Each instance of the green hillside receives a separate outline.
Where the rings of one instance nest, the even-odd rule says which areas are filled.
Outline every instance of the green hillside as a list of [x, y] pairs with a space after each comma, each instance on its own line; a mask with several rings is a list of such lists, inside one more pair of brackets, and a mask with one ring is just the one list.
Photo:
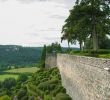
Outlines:
[[13, 66], [20, 67], [18, 66], [22, 67], [27, 66], [31, 66], [39, 62], [41, 56], [42, 50], [42, 48], [40, 47], [25, 47], [14, 45], [0, 45], [0, 69], [4, 69], [10, 66]]
[[[0, 100], [11, 100], [15, 98], [17, 98], [14, 100], [73, 100], [69, 97], [70, 96], [66, 94], [66, 89], [62, 86], [60, 73], [58, 69], [56, 68], [52, 68], [48, 69], [43, 69], [37, 70], [37, 72], [32, 74], [29, 78], [26, 74], [22, 74], [18, 76], [17, 80], [16, 81], [16, 77], [7, 78], [2, 81], [0, 81]], [[2, 99], [2, 98], [6, 98], [6, 99]], [[10, 99], [7, 99], [8, 97]]]

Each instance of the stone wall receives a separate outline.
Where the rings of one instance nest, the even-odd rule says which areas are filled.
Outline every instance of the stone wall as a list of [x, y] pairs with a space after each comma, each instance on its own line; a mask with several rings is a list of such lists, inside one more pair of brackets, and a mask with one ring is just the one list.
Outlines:
[[57, 55], [55, 54], [46, 54], [45, 67], [48, 68], [53, 67], [57, 67]]
[[50, 67], [57, 66], [58, 66], [61, 75], [62, 81], [63, 86], [66, 88], [67, 92], [73, 99], [74, 100], [110, 100], [110, 59], [101, 59], [90, 57], [77, 56], [64, 54], [58, 54], [57, 56], [49, 55], [47, 56], [46, 65]]
[[110, 100], [110, 75], [109, 71], [107, 71], [110, 67], [110, 60], [108, 59], [101, 59], [89, 57], [75, 56], [63, 54], [58, 54], [57, 57], [57, 65], [60, 71], [62, 79], [62, 83], [65, 88], [67, 89], [67, 93], [74, 99], [72, 100]]

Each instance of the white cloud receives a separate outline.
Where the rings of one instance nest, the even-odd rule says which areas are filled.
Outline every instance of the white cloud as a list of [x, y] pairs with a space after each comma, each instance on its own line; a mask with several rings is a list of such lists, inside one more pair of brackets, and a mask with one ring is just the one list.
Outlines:
[[[5, 3], [4, 0], [0, 0], [1, 1], [0, 6], [0, 44], [15, 44], [29, 46], [42, 46], [45, 44], [49, 44], [55, 41], [56, 43], [56, 41], [60, 42], [61, 33], [61, 29], [65, 19], [68, 16], [69, 12], [69, 8], [73, 6], [71, 5], [73, 0], [45, 0], [45, 3], [44, 0], [5, 0]], [[68, 44], [64, 42], [62, 45], [65, 46]], [[22, 1], [22, 3], [20, 2], [17, 1]], [[32, 2], [32, 1], [36, 1], [37, 2]]]

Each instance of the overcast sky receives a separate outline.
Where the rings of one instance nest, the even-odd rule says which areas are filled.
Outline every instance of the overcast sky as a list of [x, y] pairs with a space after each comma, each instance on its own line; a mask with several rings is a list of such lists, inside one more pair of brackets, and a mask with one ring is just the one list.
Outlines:
[[[5, 45], [10, 44], [14, 44], [26, 46], [42, 46], [45, 44], [49, 44], [53, 42], [60, 42], [61, 32], [62, 25], [63, 25], [65, 20], [69, 14], [69, 9], [71, 9], [74, 4], [74, 0], [0, 0], [0, 44], [4, 44]], [[63, 42], [62, 45], [63, 46], [67, 46], [67, 42]], [[76, 46], [78, 46], [77, 44]]]

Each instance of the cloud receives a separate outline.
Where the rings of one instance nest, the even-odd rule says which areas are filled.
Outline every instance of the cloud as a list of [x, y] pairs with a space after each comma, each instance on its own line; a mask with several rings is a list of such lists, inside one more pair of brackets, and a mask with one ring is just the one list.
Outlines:
[[66, 19], [66, 16], [60, 15], [51, 15], [50, 18], [60, 19], [64, 19], [62, 20]]
[[[45, 44], [50, 44], [53, 42], [59, 42], [61, 41], [60, 36], [61, 38], [61, 32], [62, 26], [64, 23], [65, 18], [68, 16], [69, 12], [69, 8], [72, 3], [70, 1], [74, 2], [72, 1], [74, 0], [0, 0], [1, 2], [5, 2], [4, 3], [0, 3], [0, 43], [3, 44], [15, 44], [27, 46], [42, 46]], [[67, 42], [63, 42], [62, 46], [67, 46]], [[16, 2], [17, 1], [19, 2]]]
[[[28, 4], [30, 3], [37, 2], [53, 2], [61, 4], [66, 4], [68, 6], [73, 6], [73, 5], [75, 1], [76, 0], [15, 0], [13, 1], [17, 1]], [[4, 2], [9, 1], [11, 0], [0, 0], [0, 2]]]
[[54, 37], [56, 36], [52, 37], [44, 37], [44, 39], [51, 41], [56, 41], [61, 40], [60, 37]]
[[7, 0], [0, 0], [0, 2], [5, 2], [9, 0]]

